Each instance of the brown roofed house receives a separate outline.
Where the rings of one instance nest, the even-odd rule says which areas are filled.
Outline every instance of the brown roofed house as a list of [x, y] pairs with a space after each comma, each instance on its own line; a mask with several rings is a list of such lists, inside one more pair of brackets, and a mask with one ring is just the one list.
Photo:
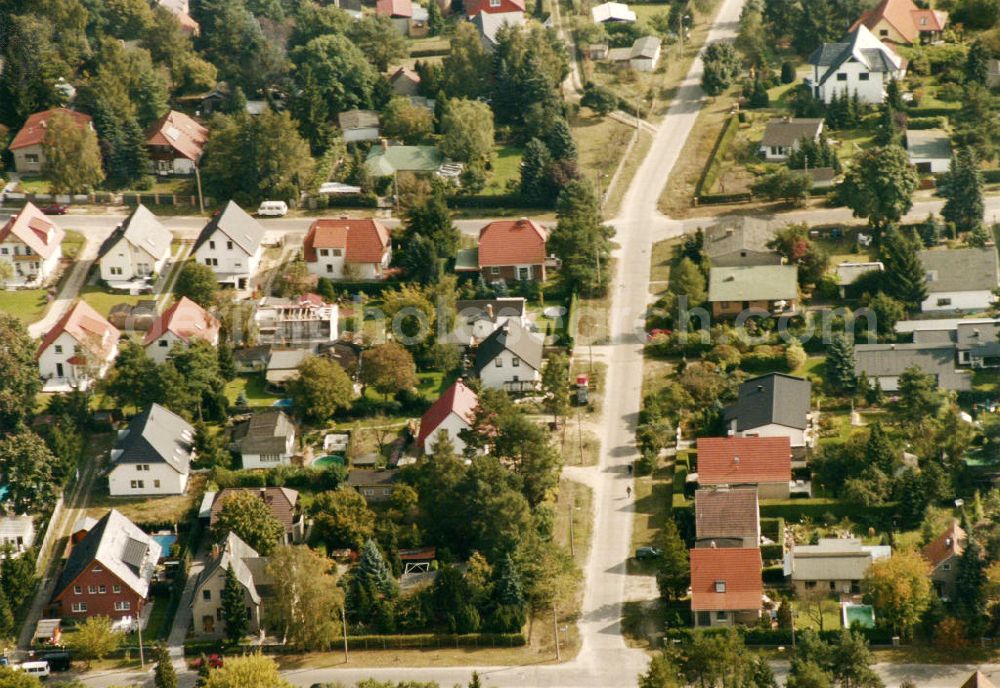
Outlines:
[[300, 509], [299, 498], [299, 492], [293, 489], [282, 487], [264, 487], [262, 488], [226, 488], [217, 493], [211, 507], [210, 526], [214, 526], [225, 501], [230, 496], [239, 493], [249, 493], [256, 494], [268, 507], [273, 517], [281, 523], [285, 532], [285, 544], [291, 544], [303, 542], [305, 535], [305, 521]]
[[761, 534], [757, 490], [751, 487], [732, 489], [698, 489], [695, 494], [696, 547], [722, 548], [729, 547], [745, 547], [750, 548], [759, 546]]
[[862, 24], [883, 42], [904, 45], [912, 45], [916, 43], [928, 43], [939, 39], [948, 21], [948, 13], [940, 10], [919, 8], [912, 0], [882, 0], [876, 7], [863, 13], [851, 28], [852, 32]]
[[548, 233], [544, 227], [529, 218], [521, 218], [517, 220], [498, 220], [490, 223], [480, 230], [478, 252], [475, 266], [468, 266], [474, 270], [478, 270], [487, 281], [505, 280], [510, 281], [546, 281], [546, 245]]
[[697, 464], [699, 486], [740, 485], [756, 485], [761, 499], [788, 499], [791, 476], [791, 447], [789, 438], [785, 436], [765, 437], [728, 437], [698, 438], [697, 443]]
[[376, 280], [385, 278], [391, 259], [392, 244], [390, 231], [376, 218], [350, 219], [324, 219], [313, 221], [304, 240], [303, 255], [310, 273], [319, 277], [334, 279]]
[[389, 80], [390, 87], [394, 95], [403, 96], [414, 96], [419, 95], [419, 89], [421, 78], [416, 70], [406, 66], [400, 66], [390, 75]]
[[202, 154], [209, 133], [208, 129], [187, 115], [171, 109], [146, 131], [146, 145], [155, 173], [162, 175], [174, 174], [185, 175], [193, 174]]
[[40, 174], [44, 171], [45, 159], [43, 148], [43, 140], [50, 120], [57, 113], [63, 113], [69, 116], [80, 129], [93, 128], [91, 117], [83, 113], [63, 108], [54, 108], [41, 112], [35, 113], [29, 116], [8, 147], [14, 157], [15, 170], [20, 174]]
[[761, 600], [763, 594], [761, 553], [759, 548], [699, 548], [690, 551], [691, 587], [691, 607], [696, 627], [711, 627], [756, 624], [760, 616]]
[[959, 559], [962, 554], [967, 537], [966, 533], [960, 526], [957, 520], [953, 520], [947, 529], [922, 549], [922, 553], [931, 565], [931, 579], [938, 596], [947, 601], [954, 598], [956, 590], [956, 578]]
[[352, 469], [348, 475], [347, 484], [357, 490], [368, 503], [386, 502], [391, 498], [393, 487], [398, 477], [398, 472], [391, 470], [380, 470]]

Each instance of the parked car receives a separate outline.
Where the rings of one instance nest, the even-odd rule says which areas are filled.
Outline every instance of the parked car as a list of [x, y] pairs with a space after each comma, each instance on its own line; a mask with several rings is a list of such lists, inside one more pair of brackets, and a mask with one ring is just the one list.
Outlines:
[[645, 546], [637, 549], [634, 557], [638, 560], [656, 559], [662, 556], [662, 550], [658, 548], [649, 546]]
[[260, 216], [278, 216], [278, 217], [286, 215], [288, 211], [288, 205], [283, 201], [265, 201], [260, 204], [257, 213]]
[[65, 215], [68, 210], [68, 205], [54, 203], [43, 207], [41, 210], [46, 215]]
[[69, 652], [63, 651], [55, 651], [51, 652], [45, 652], [38, 655], [38, 660], [43, 660], [47, 662], [51, 671], [58, 672], [65, 671], [69, 671], [71, 667], [71, 661]]
[[16, 671], [20, 671], [40, 678], [48, 677], [50, 674], [49, 664], [45, 661], [32, 661], [19, 664], [15, 664], [12, 668]]
[[203, 659], [211, 669], [215, 669], [222, 668], [224, 663], [223, 658], [217, 654], [212, 654], [205, 657], [198, 657], [191, 661], [190, 664], [192, 670], [197, 670], [201, 667]]

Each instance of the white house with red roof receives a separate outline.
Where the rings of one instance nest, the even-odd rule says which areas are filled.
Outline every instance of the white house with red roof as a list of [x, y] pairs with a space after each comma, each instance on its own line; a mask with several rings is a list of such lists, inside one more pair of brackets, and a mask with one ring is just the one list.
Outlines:
[[479, 403], [478, 395], [459, 379], [440, 396], [421, 418], [420, 427], [417, 437], [417, 445], [422, 447], [426, 455], [432, 455], [436, 444], [443, 432], [450, 440], [457, 455], [461, 455], [465, 451], [466, 444], [459, 435], [461, 431], [469, 429], [474, 421], [474, 413]]
[[919, 43], [928, 43], [939, 39], [948, 21], [949, 13], [941, 10], [920, 8], [911, 0], [882, 0], [877, 6], [864, 12], [851, 28], [852, 31], [863, 25], [881, 41], [902, 45], [911, 45]]
[[456, 265], [456, 271], [478, 271], [488, 281], [544, 281], [546, 277], [546, 245], [548, 233], [544, 227], [530, 219], [522, 218], [515, 220], [497, 220], [480, 229], [478, 249], [460, 252]]
[[161, 175], [177, 174], [184, 175], [193, 174], [202, 154], [204, 146], [208, 138], [208, 129], [186, 114], [171, 109], [146, 130], [146, 145], [154, 173]]
[[759, 548], [719, 548], [710, 546], [691, 550], [689, 554], [691, 578], [691, 606], [695, 627], [708, 627], [756, 624], [759, 619], [763, 593], [761, 552]]
[[117, 355], [120, 332], [86, 302], [80, 299], [44, 337], [36, 354], [41, 377], [45, 382], [44, 391], [69, 391], [73, 389], [85, 389], [96, 379], [103, 378]]
[[303, 252], [310, 274], [331, 279], [375, 280], [384, 278], [391, 259], [392, 247], [390, 231], [375, 218], [351, 219], [319, 219], [313, 222], [304, 241]]
[[703, 487], [752, 485], [757, 487], [760, 499], [788, 499], [790, 491], [791, 471], [791, 445], [788, 436], [772, 437], [706, 437], [697, 439], [697, 473], [699, 485]]
[[195, 302], [186, 297], [182, 297], [157, 317], [144, 337], [143, 344], [149, 356], [159, 363], [165, 362], [169, 353], [175, 344], [189, 345], [193, 340], [203, 340], [216, 347], [219, 341], [220, 323], [218, 319]]
[[468, 0], [464, 5], [466, 16], [470, 20], [477, 15], [481, 13], [496, 15], [521, 15], [522, 19], [526, 10], [525, 3], [521, 0]]
[[54, 222], [29, 201], [20, 212], [10, 217], [0, 230], [0, 260], [11, 265], [11, 277], [0, 282], [0, 286], [8, 286], [29, 287], [41, 285], [54, 272], [61, 258], [61, 245], [66, 233]]
[[63, 113], [69, 116], [81, 130], [88, 128], [93, 129], [92, 119], [89, 115], [64, 108], [55, 108], [41, 112], [35, 113], [29, 116], [8, 147], [13, 155], [15, 170], [20, 174], [40, 174], [44, 171], [45, 159], [43, 147], [43, 142], [49, 120], [57, 113]]

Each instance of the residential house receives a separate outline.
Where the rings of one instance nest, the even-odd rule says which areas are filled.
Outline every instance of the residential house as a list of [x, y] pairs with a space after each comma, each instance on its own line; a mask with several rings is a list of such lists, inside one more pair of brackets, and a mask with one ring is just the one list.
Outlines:
[[282, 390], [287, 382], [292, 379], [298, 377], [298, 366], [311, 355], [310, 350], [301, 348], [293, 349], [284, 349], [272, 348], [268, 356], [265, 375], [265, 380], [268, 386], [274, 390]]
[[478, 14], [483, 13], [497, 15], [515, 15], [519, 14], [523, 16], [526, 10], [525, 4], [523, 0], [469, 0], [463, 4], [467, 20], [471, 20]]
[[115, 305], [110, 309], [108, 319], [110, 323], [118, 329], [144, 332], [149, 330], [153, 323], [159, 316], [155, 299], [139, 299], [135, 303], [123, 302]]
[[338, 124], [342, 132], [344, 143], [350, 143], [378, 140], [380, 121], [378, 113], [372, 110], [352, 109], [338, 113]]
[[235, 426], [232, 433], [232, 446], [241, 455], [243, 469], [263, 469], [272, 468], [277, 465], [290, 465], [295, 452], [296, 443], [296, 427], [287, 414], [279, 410], [267, 410], [252, 415], [249, 420], [243, 421]]
[[956, 360], [956, 348], [954, 343], [927, 344], [893, 343], [883, 344], [855, 344], [855, 373], [860, 376], [863, 372], [874, 385], [876, 381], [884, 392], [895, 392], [899, 390], [899, 381], [902, 374], [911, 367], [916, 366], [924, 373], [933, 376], [936, 384], [941, 389], [957, 391], [971, 391], [973, 376], [969, 370], [959, 370]]
[[956, 592], [956, 580], [959, 563], [967, 538], [965, 531], [961, 528], [957, 520], [953, 520], [948, 528], [922, 549], [923, 557], [931, 564], [931, 578], [936, 592], [939, 597], [946, 601], [953, 599]]
[[541, 378], [543, 351], [543, 340], [516, 321], [510, 321], [490, 335], [477, 347], [473, 371], [479, 378], [483, 387], [518, 392], [534, 390]]
[[183, 32], [190, 36], [198, 36], [200, 33], [200, 25], [190, 15], [189, 0], [157, 0], [158, 5], [166, 9], [175, 16]]
[[449, 439], [456, 454], [462, 455], [467, 445], [460, 435], [462, 431], [470, 429], [474, 420], [474, 414], [480, 402], [475, 392], [464, 384], [460, 377], [456, 382], [447, 389], [422, 416], [416, 442], [426, 455], [432, 455], [436, 444], [443, 434]]
[[791, 440], [786, 436], [758, 437], [733, 437], [705, 437], [697, 439], [697, 466], [698, 484], [703, 487], [752, 485], [756, 487], [761, 499], [789, 499], [791, 477]]
[[546, 281], [546, 245], [548, 233], [544, 227], [530, 219], [522, 218], [517, 220], [498, 220], [488, 224], [480, 230], [478, 248], [467, 260], [471, 264], [455, 268], [477, 271], [489, 282], [501, 280], [533, 281]]
[[369, 504], [385, 502], [391, 499], [393, 487], [398, 477], [398, 472], [393, 470], [381, 470], [353, 469], [348, 473], [347, 484], [358, 492]]
[[105, 616], [117, 621], [124, 617], [139, 618], [149, 594], [150, 582], [162, 551], [160, 544], [116, 510], [111, 510], [100, 519], [72, 549], [57, 580], [51, 604], [59, 617], [89, 618], [95, 616]]
[[249, 374], [258, 373], [266, 371], [272, 348], [268, 345], [258, 345], [251, 347], [243, 347], [234, 349], [233, 354], [236, 370], [240, 374]]
[[607, 59], [613, 63], [627, 64], [631, 69], [644, 72], [653, 72], [658, 64], [661, 52], [661, 39], [651, 36], [644, 36], [635, 40], [631, 47], [611, 48], [607, 51]]
[[171, 254], [172, 233], [144, 205], [139, 204], [102, 244], [98, 253], [101, 279], [110, 284], [125, 283], [135, 280], [147, 280], [161, 273]]
[[15, 171], [22, 175], [38, 175], [44, 173], [45, 163], [45, 155], [43, 147], [43, 143], [48, 124], [53, 115], [60, 113], [68, 115], [80, 130], [89, 129], [93, 130], [92, 119], [89, 115], [64, 108], [55, 108], [35, 113], [29, 116], [8, 146], [8, 150], [13, 155]]
[[120, 332], [83, 300], [79, 300], [63, 315], [53, 328], [45, 334], [36, 354], [41, 377], [46, 383], [46, 389], [65, 391], [77, 388], [86, 389], [93, 380], [103, 378], [117, 354]]
[[709, 273], [708, 300], [711, 304], [713, 317], [724, 318], [735, 318], [745, 314], [785, 316], [797, 312], [798, 293], [797, 266], [781, 265], [751, 265], [732, 267], [711, 267]]
[[338, 319], [339, 309], [336, 304], [327, 304], [318, 294], [306, 294], [299, 297], [291, 298], [263, 297], [259, 302], [254, 314], [254, 320], [258, 333], [258, 341], [262, 343], [290, 347], [306, 347], [312, 349], [320, 344], [335, 341], [338, 336]]
[[402, 35], [416, 38], [425, 36], [428, 32], [427, 19], [428, 19], [427, 10], [409, 0], [376, 0], [376, 15], [382, 17], [388, 17], [396, 28]]
[[36, 534], [33, 518], [29, 515], [14, 515], [6, 514], [0, 516], [0, 560], [9, 555], [13, 558], [18, 557], [34, 545]]
[[131, 420], [127, 428], [121, 432], [111, 453], [111, 467], [108, 473], [110, 495], [114, 497], [123, 496], [147, 496], [180, 495], [185, 493], [194, 454], [195, 428], [178, 415], [158, 404], [154, 403], [151, 407]]
[[222, 543], [213, 547], [210, 558], [196, 580], [191, 601], [192, 617], [195, 634], [200, 636], [219, 637], [225, 635], [226, 625], [223, 606], [223, 598], [229, 571], [233, 573], [242, 590], [248, 619], [247, 632], [256, 635], [263, 629], [262, 598], [273, 581], [267, 572], [267, 558], [261, 556], [234, 533], [230, 532]]
[[811, 400], [811, 383], [805, 379], [777, 373], [772, 373], [745, 381], [739, 385], [737, 402], [723, 410], [723, 419], [729, 435], [737, 437], [787, 437], [793, 450], [812, 445], [813, 438], [809, 428], [809, 416]]
[[226, 499], [235, 494], [245, 492], [257, 495], [267, 506], [272, 516], [281, 523], [284, 529], [284, 544], [295, 544], [303, 542], [306, 536], [306, 523], [301, 511], [298, 491], [284, 487], [262, 487], [260, 488], [226, 488], [213, 495], [210, 510], [210, 527], [214, 527]]
[[233, 201], [229, 201], [224, 208], [207, 223], [196, 240], [192, 253], [194, 260], [210, 267], [215, 271], [219, 283], [245, 290], [256, 273], [263, 253], [263, 240], [265, 233], [264, 227]]
[[759, 150], [765, 160], [772, 162], [786, 161], [792, 153], [800, 149], [803, 140], [819, 141], [822, 134], [824, 122], [823, 118], [787, 118], [772, 120], [767, 123]]
[[419, 95], [419, 88], [421, 80], [420, 76], [416, 70], [406, 66], [400, 66], [390, 75], [389, 80], [390, 88], [394, 96], [402, 96], [407, 97]]
[[860, 594], [860, 582], [873, 562], [891, 556], [891, 548], [887, 546], [865, 546], [856, 538], [820, 538], [819, 543], [814, 545], [794, 545], [786, 555], [785, 574], [790, 577], [793, 587], [799, 596], [815, 590], [841, 594]]
[[925, 250], [918, 253], [926, 274], [928, 296], [921, 304], [921, 312], [988, 310], [996, 300], [995, 290], [1000, 286], [1000, 270], [995, 246], [944, 250]]
[[882, 0], [877, 6], [864, 12], [851, 28], [853, 30], [863, 25], [881, 41], [901, 45], [909, 46], [919, 43], [929, 43], [940, 39], [948, 20], [948, 13], [940, 10], [919, 7], [911, 0]]
[[695, 518], [696, 548], [757, 548], [761, 542], [761, 533], [757, 490], [751, 486], [732, 489], [700, 489], [695, 492]]
[[316, 276], [331, 279], [371, 280], [384, 278], [392, 257], [392, 247], [391, 232], [376, 218], [346, 219], [323, 218], [314, 221], [310, 226], [303, 245], [303, 256], [310, 273]]
[[586, 56], [591, 60], [599, 61], [607, 59], [609, 54], [609, 44], [605, 42], [601, 43], [591, 43], [587, 44], [585, 52]]
[[434, 146], [383, 145], [371, 147], [365, 162], [366, 172], [373, 177], [395, 176], [401, 173], [407, 173], [418, 176], [425, 176], [437, 173], [444, 162], [444, 158], [440, 151]]
[[33, 287], [40, 286], [53, 275], [62, 257], [61, 246], [65, 233], [57, 224], [46, 216], [30, 201], [19, 212], [11, 216], [0, 229], [0, 259], [11, 266], [11, 277], [0, 281], [0, 286]]
[[881, 42], [863, 24], [857, 26], [838, 43], [825, 43], [811, 54], [808, 61], [813, 67], [813, 73], [806, 81], [814, 96], [828, 105], [836, 97], [845, 93], [849, 96], [857, 95], [860, 102], [867, 104], [881, 104], [885, 96], [885, 90], [890, 81], [904, 79], [906, 72], [906, 61], [889, 47]]
[[214, 347], [218, 345], [221, 321], [198, 304], [186, 297], [181, 297], [153, 321], [143, 340], [143, 345], [150, 357], [158, 363], [165, 362], [170, 352], [176, 344], [190, 345], [195, 340], [206, 341]]
[[362, 0], [333, 0], [332, 5], [336, 6], [355, 20], [359, 20], [363, 17]]
[[492, 53], [498, 45], [498, 33], [503, 26], [518, 27], [523, 26], [526, 21], [524, 14], [519, 12], [503, 13], [492, 13], [485, 11], [481, 11], [471, 17], [471, 21], [478, 31], [481, 43], [486, 51]]
[[812, 183], [812, 189], [831, 189], [837, 182], [838, 174], [837, 170], [832, 167], [810, 167], [810, 168], [796, 171], [804, 175], [810, 179]]
[[982, 323], [959, 323], [955, 330], [957, 355], [959, 365], [967, 365], [973, 368], [994, 368], [1000, 366], [1000, 318]]
[[885, 269], [883, 263], [879, 261], [854, 262], [846, 261], [838, 264], [835, 271], [841, 299], [849, 298], [857, 298], [859, 295], [854, 287], [862, 277], [873, 272], [881, 272]]
[[905, 134], [905, 143], [910, 164], [914, 166], [919, 174], [940, 174], [948, 171], [952, 153], [951, 149], [950, 134], [942, 129], [934, 129], [922, 130], [906, 129]]
[[690, 550], [691, 606], [695, 627], [712, 627], [756, 624], [759, 619], [763, 593], [761, 553], [759, 547], [749, 548], [713, 548], [709, 547]]
[[767, 220], [747, 216], [743, 216], [723, 221], [704, 230], [704, 238], [703, 249], [713, 267], [733, 267], [763, 265], [781, 265], [782, 256], [767, 246], [774, 239], [775, 230]]
[[613, 23], [635, 23], [637, 20], [637, 14], [629, 8], [627, 4], [616, 2], [605, 2], [591, 8], [592, 19], [595, 24]]
[[456, 302], [455, 329], [450, 339], [464, 346], [480, 342], [509, 321], [515, 320], [523, 326], [528, 324], [525, 315], [526, 300], [522, 297], [502, 297], [502, 298], [478, 300], [461, 300]]
[[174, 110], [170, 110], [146, 130], [146, 145], [153, 171], [159, 175], [189, 175], [194, 173], [200, 159], [209, 134], [208, 129], [186, 114]]

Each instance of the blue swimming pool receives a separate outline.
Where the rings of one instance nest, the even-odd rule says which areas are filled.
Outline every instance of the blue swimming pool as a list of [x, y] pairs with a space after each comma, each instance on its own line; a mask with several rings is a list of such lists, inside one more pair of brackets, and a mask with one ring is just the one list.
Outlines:
[[152, 535], [151, 538], [161, 545], [162, 552], [161, 557], [166, 557], [170, 556], [171, 548], [177, 541], [177, 535], [170, 533], [163, 533]]

